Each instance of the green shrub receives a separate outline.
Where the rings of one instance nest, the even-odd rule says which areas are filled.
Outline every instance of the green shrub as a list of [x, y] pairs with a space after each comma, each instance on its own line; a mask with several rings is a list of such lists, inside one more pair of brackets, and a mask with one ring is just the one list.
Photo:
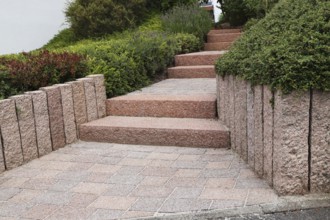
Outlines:
[[151, 10], [153, 11], [164, 12], [176, 6], [181, 5], [187, 5], [192, 4], [198, 2], [195, 0], [146, 0], [147, 2], [147, 7]]
[[71, 29], [67, 28], [67, 29], [62, 30], [51, 39], [47, 44], [43, 46], [43, 49], [45, 49], [49, 50], [58, 48], [65, 47], [72, 44], [76, 42], [77, 40], [74, 35], [73, 31]]
[[217, 72], [221, 75], [231, 74], [236, 75], [250, 81], [254, 84], [264, 84], [269, 85], [274, 89], [280, 89], [285, 93], [295, 90], [307, 90], [311, 88], [329, 91], [330, 85], [330, 2], [325, 0], [305, 1], [307, 0], [281, 0], [267, 16], [249, 29], [234, 45], [229, 52], [219, 59], [216, 66]]
[[133, 27], [144, 20], [147, 16], [146, 4], [145, 0], [132, 0], [128, 1], [116, 0], [75, 0], [70, 2], [65, 12], [67, 19], [71, 26], [73, 32], [77, 38], [99, 37], [104, 35], [113, 33], [117, 31], [121, 31]]
[[208, 33], [212, 26], [212, 22], [211, 18], [209, 14], [206, 10], [201, 9], [198, 5], [180, 5], [182, 6], [177, 6], [168, 11], [167, 13], [162, 16], [162, 19], [164, 30], [173, 33], [187, 33], [192, 34], [199, 38], [203, 43], [207, 33]]
[[[1, 91], [3, 97], [7, 97], [15, 93], [20, 93], [22, 92], [36, 90], [42, 87], [54, 84], [61, 83], [81, 77], [88, 71], [84, 56], [66, 52], [60, 53], [52, 53], [46, 50], [35, 53], [23, 53], [15, 57], [11, 56], [0, 58], [0, 79], [3, 88], [4, 85], [4, 91]], [[8, 89], [6, 87], [14, 88], [14, 90]]]

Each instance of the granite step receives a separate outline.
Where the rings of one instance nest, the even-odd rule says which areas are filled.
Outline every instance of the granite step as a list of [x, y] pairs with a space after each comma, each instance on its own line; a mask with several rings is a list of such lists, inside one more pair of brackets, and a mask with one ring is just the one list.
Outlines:
[[169, 68], [168, 69], [168, 78], [215, 78], [216, 76], [214, 65], [201, 65], [197, 66], [180, 66]]
[[167, 146], [201, 147], [220, 148], [224, 148], [229, 147], [229, 132], [228, 128], [215, 119], [202, 119], [180, 118], [166, 118], [144, 117], [135, 117], [109, 116], [104, 118], [84, 124], [80, 125], [80, 139], [84, 141], [103, 142], [125, 144], [135, 144]]
[[142, 94], [140, 95], [129, 95], [117, 97], [110, 99], [108, 99], [106, 103], [107, 107], [107, 115], [114, 116], [123, 116], [146, 117], [163, 117], [186, 118], [216, 118], [216, 95], [209, 94], [207, 95], [154, 95]]
[[241, 31], [242, 30], [238, 28], [235, 28], [231, 29], [218, 29], [210, 30], [209, 34], [217, 34], [232, 33], [240, 33]]
[[219, 42], [217, 43], [205, 43], [204, 46], [204, 50], [207, 51], [224, 51], [229, 50], [229, 49], [233, 42]]
[[175, 66], [187, 66], [206, 65], [214, 65], [217, 59], [227, 52], [225, 51], [204, 51], [200, 52], [186, 54], [178, 55], [175, 56]]
[[207, 42], [210, 43], [227, 42], [232, 42], [239, 38], [241, 35], [241, 33], [227, 33], [219, 34], [209, 33], [207, 36]]

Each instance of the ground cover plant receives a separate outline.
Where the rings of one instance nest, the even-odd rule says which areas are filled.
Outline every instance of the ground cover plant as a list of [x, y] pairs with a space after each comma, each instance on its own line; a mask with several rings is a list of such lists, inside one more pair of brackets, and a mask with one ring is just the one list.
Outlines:
[[330, 91], [330, 1], [320, 0], [309, 1], [303, 0], [281, 0], [266, 17], [250, 28], [244, 34], [234, 45], [229, 52], [217, 61], [216, 67], [217, 73], [223, 76], [231, 74], [236, 75], [255, 84], [262, 84], [269, 85], [274, 89], [279, 89], [286, 93], [296, 90], [307, 90], [311, 88]]

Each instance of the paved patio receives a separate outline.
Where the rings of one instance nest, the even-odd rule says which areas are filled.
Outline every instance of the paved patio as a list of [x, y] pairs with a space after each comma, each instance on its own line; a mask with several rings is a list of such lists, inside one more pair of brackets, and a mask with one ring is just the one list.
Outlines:
[[264, 181], [256, 177], [247, 167], [243, 161], [238, 158], [228, 149], [213, 149], [125, 145], [78, 142], [28, 163], [21, 167], [0, 174], [0, 215], [6, 219], [108, 219], [159, 216], [173, 213], [241, 207], [264, 203], [273, 203], [279, 198], [268, 186]]

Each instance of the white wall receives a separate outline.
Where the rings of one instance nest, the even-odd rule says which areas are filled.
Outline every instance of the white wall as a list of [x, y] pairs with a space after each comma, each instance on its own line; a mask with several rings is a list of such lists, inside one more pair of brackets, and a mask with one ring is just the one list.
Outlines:
[[212, 0], [212, 2], [214, 9], [215, 22], [218, 22], [219, 21], [219, 17], [221, 13], [221, 10], [217, 7], [215, 6], [219, 6], [219, 3], [217, 3], [217, 0]]
[[0, 0], [0, 54], [19, 53], [17, 52], [28, 51], [39, 48], [49, 41], [61, 29], [65, 28], [65, 21], [64, 8], [65, 10], [67, 0]]

